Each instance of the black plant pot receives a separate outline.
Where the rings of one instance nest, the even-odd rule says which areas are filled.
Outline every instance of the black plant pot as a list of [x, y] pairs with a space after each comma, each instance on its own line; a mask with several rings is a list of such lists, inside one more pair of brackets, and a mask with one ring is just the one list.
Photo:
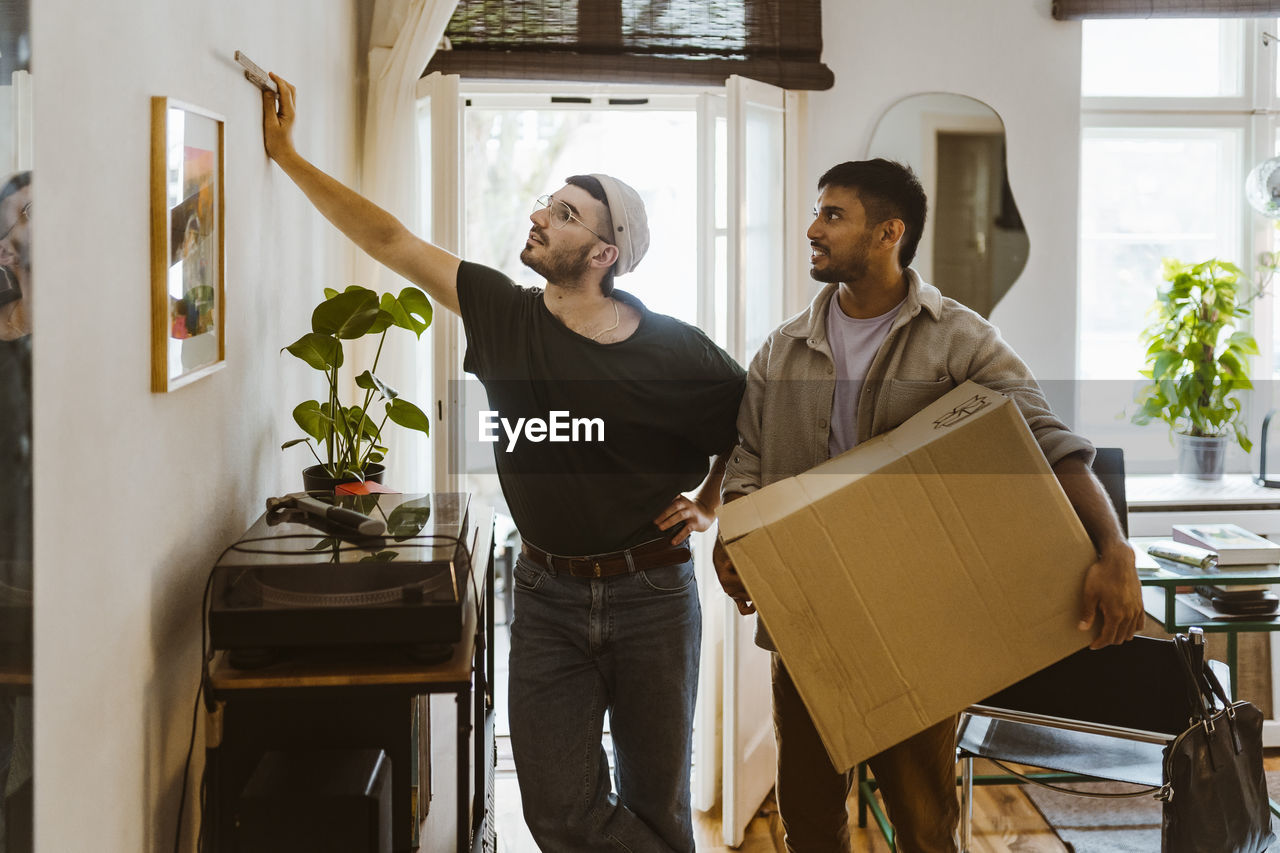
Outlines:
[[[317, 464], [302, 469], [303, 486], [305, 491], [333, 493], [336, 486], [347, 483], [358, 482], [356, 477], [336, 478], [330, 477], [322, 465]], [[366, 466], [364, 480], [381, 483], [385, 467], [379, 463], [374, 463]]]

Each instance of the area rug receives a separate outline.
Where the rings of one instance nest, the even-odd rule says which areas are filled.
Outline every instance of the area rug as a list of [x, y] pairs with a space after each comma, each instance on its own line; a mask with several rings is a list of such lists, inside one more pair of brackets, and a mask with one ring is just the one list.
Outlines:
[[[1023, 789], [1061, 840], [1076, 853], [1160, 853], [1161, 804], [1150, 797], [1112, 800], [1067, 795], [1027, 784]], [[1091, 783], [1070, 786], [1084, 790], [1107, 792], [1123, 792], [1134, 787], [1115, 783]], [[1280, 799], [1280, 771], [1266, 772], [1267, 783], [1273, 800]]]

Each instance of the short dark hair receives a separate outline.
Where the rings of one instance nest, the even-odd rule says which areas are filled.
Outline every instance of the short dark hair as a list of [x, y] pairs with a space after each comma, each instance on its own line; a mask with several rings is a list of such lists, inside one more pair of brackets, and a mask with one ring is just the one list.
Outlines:
[[[606, 194], [600, 180], [590, 175], [574, 175], [565, 179], [566, 184], [576, 186], [586, 191], [604, 206], [604, 222], [603, 233], [611, 235], [613, 231], [613, 224]], [[610, 266], [601, 281], [601, 291], [604, 296], [610, 296], [614, 288], [614, 267]], [[611, 245], [617, 245], [611, 240], [605, 240]]]
[[843, 162], [827, 170], [818, 181], [819, 190], [832, 186], [854, 190], [865, 209], [869, 226], [894, 218], [902, 220], [906, 228], [899, 251], [899, 264], [905, 269], [914, 258], [927, 216], [927, 197], [917, 177], [910, 167], [894, 161], [879, 158], [871, 160]]
[[27, 186], [31, 183], [31, 170], [14, 173], [0, 189], [0, 202]]

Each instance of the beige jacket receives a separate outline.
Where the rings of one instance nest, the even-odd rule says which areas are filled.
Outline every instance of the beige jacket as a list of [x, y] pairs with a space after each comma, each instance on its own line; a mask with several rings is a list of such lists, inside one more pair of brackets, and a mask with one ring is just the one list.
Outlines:
[[[1050, 464], [1078, 451], [1091, 463], [1094, 447], [1085, 439], [1071, 432], [1053, 413], [1028, 368], [1002, 338], [997, 328], [973, 311], [946, 297], [908, 268], [908, 295], [870, 368], [859, 402], [857, 433], [859, 442], [890, 430], [965, 380], [972, 380], [1014, 399]], [[722, 488], [725, 493], [745, 493], [812, 468], [829, 458], [828, 438], [835, 385], [834, 364], [826, 333], [827, 312], [837, 284], [829, 284], [817, 295], [807, 309], [772, 332], [750, 364], [745, 395], [737, 421], [739, 441], [729, 459]]]

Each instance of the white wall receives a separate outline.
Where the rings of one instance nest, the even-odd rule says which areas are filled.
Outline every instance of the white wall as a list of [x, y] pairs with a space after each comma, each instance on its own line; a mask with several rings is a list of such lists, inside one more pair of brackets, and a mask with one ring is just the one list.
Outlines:
[[[262, 153], [260, 97], [230, 59], [237, 48], [299, 85], [298, 148], [343, 180], [354, 181], [358, 157], [357, 0], [222, 0], [200, 3], [165, 0], [41, 0], [33, 5], [37, 213], [33, 265], [35, 275], [36, 675], [36, 839], [41, 853], [78, 850], [125, 853], [171, 849], [179, 786], [199, 668], [200, 600], [207, 573], [217, 556], [261, 511], [265, 497], [298, 487], [302, 448], [282, 454], [278, 444], [293, 436], [289, 410], [317, 390], [312, 371], [277, 350], [305, 331], [322, 287], [348, 283], [353, 252]], [[164, 94], [220, 113], [226, 118], [226, 369], [168, 395], [149, 391], [149, 98]], [[190, 790], [196, 789], [203, 756], [198, 739]]]
[[811, 187], [826, 168], [845, 160], [864, 158], [876, 123], [887, 108], [906, 95], [927, 92], [955, 92], [982, 100], [996, 110], [1006, 125], [1010, 181], [1030, 239], [1030, 257], [1025, 271], [991, 317], [1045, 385], [1058, 411], [1070, 417], [1071, 398], [1068, 381], [1075, 373], [1075, 350], [1079, 112], [1080, 26], [1051, 20], [1049, 0], [968, 0], [964, 2], [926, 2], [874, 3], [869, 0], [823, 0], [824, 61], [836, 75], [833, 89], [809, 95], [807, 165]]

